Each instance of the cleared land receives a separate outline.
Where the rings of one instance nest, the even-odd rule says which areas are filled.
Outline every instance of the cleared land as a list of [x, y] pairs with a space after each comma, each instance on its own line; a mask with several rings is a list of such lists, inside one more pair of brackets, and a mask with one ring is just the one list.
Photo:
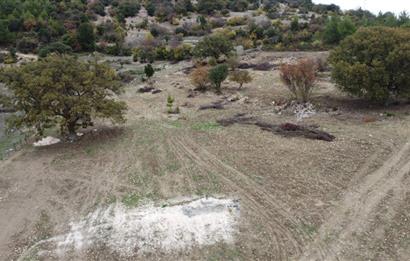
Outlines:
[[[286, 90], [280, 82], [278, 71], [250, 71], [256, 80], [239, 92], [235, 83], [224, 83], [224, 95], [229, 96], [240, 94], [246, 101], [227, 102], [223, 110], [198, 110], [200, 105], [218, 101], [224, 97], [210, 93], [198, 93], [194, 98], [188, 98], [188, 90], [193, 88], [183, 70], [191, 66], [187, 61], [175, 65], [157, 64], [156, 86], [164, 91], [157, 94], [137, 94], [138, 81], [131, 83], [122, 98], [129, 106], [127, 125], [112, 128], [99, 126], [86, 132], [79, 142], [72, 144], [59, 144], [42, 148], [34, 148], [28, 145], [0, 163], [0, 260], [32, 260], [39, 256], [41, 260], [67, 259], [100, 260], [123, 260], [139, 258], [150, 260], [338, 260], [407, 260], [410, 255], [410, 126], [409, 105], [368, 108], [364, 102], [347, 97], [337, 92], [325, 73], [313, 98], [317, 113], [303, 120], [303, 124], [319, 126], [337, 137], [334, 143], [297, 138], [286, 138], [261, 130], [257, 127], [237, 124], [227, 127], [218, 126], [216, 120], [240, 113], [246, 113], [272, 123], [296, 122], [294, 113], [276, 113], [272, 100], [278, 102], [288, 97]], [[137, 252], [133, 257], [126, 257], [103, 245], [91, 246], [81, 252], [67, 252], [63, 258], [55, 256], [52, 248], [37, 247], [27, 255], [27, 250], [39, 242], [70, 232], [70, 222], [82, 219], [99, 208], [105, 208], [116, 202], [132, 208], [151, 202], [163, 203], [175, 198], [194, 196], [217, 196], [239, 200], [240, 216], [234, 240], [206, 246], [194, 246], [188, 250]], [[245, 55], [242, 62], [253, 63], [269, 62], [274, 64], [294, 56], [320, 56], [324, 53], [259, 53]], [[166, 97], [172, 95], [181, 109], [181, 115], [169, 117], [166, 113]], [[126, 69], [141, 69], [136, 65], [125, 65]]]

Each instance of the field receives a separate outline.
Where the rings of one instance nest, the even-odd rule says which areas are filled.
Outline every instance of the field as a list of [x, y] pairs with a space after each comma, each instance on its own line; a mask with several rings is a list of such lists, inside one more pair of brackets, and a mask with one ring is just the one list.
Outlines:
[[[79, 142], [58, 144], [41, 148], [27, 145], [0, 163], [0, 260], [137, 260], [258, 260], [407, 260], [410, 255], [410, 114], [410, 105], [398, 105], [387, 107], [370, 106], [365, 102], [347, 96], [337, 91], [326, 72], [322, 74], [313, 98], [315, 113], [299, 122], [292, 111], [277, 112], [277, 104], [288, 98], [288, 92], [280, 81], [278, 70], [261, 71], [250, 70], [254, 80], [240, 91], [235, 83], [227, 82], [223, 84], [223, 96], [210, 92], [197, 94], [188, 98], [189, 89], [193, 87], [184, 71], [193, 65], [189, 61], [176, 64], [156, 63], [155, 85], [162, 93], [137, 93], [137, 89], [144, 85], [138, 79], [129, 84], [120, 99], [126, 101], [129, 107], [126, 125], [113, 127], [104, 121], [85, 131]], [[55, 250], [63, 245], [58, 239], [72, 230], [72, 224], [91, 214], [116, 204], [133, 209], [151, 204], [167, 209], [205, 197], [237, 202], [240, 213], [235, 219], [232, 239], [220, 238], [212, 244], [187, 244], [169, 251], [164, 247], [146, 249], [143, 245], [128, 252], [107, 243], [104, 238], [90, 238], [91, 242], [84, 247], [72, 247], [62, 253]], [[216, 122], [221, 119], [233, 116], [241, 112], [271, 123], [280, 124], [289, 122], [315, 126], [337, 137], [333, 142], [279, 136], [251, 125], [236, 124], [224, 127]], [[283, 53], [251, 52], [242, 57], [242, 62], [253, 63], [269, 62], [275, 64], [298, 57], [326, 57], [327, 53]], [[167, 115], [166, 101], [170, 94], [182, 111], [179, 115]], [[225, 103], [223, 110], [198, 110], [199, 106], [223, 99]], [[123, 70], [142, 70], [138, 64], [125, 64]], [[217, 209], [208, 209], [208, 214], [224, 214]], [[136, 235], [124, 234], [123, 240], [130, 241]], [[147, 238], [146, 244], [156, 245]], [[111, 230], [106, 226], [101, 226], [101, 230]]]

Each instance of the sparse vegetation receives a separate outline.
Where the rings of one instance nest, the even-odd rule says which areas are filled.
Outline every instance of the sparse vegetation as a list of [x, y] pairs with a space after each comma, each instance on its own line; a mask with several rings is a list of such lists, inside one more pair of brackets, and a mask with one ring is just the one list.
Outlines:
[[[6, 260], [46, 260], [60, 258], [71, 260], [165, 259], [178, 260], [299, 260], [342, 260], [405, 259], [407, 254], [409, 205], [406, 197], [409, 167], [410, 143], [409, 35], [410, 21], [408, 14], [382, 13], [375, 15], [365, 10], [343, 10], [335, 5], [316, 4], [307, 0], [0, 0], [0, 167], [0, 246], [2, 258]], [[125, 124], [107, 127], [108, 121]], [[60, 133], [71, 142], [61, 142]], [[9, 129], [6, 133], [6, 120], [10, 116]], [[215, 222], [224, 226], [215, 229]]]

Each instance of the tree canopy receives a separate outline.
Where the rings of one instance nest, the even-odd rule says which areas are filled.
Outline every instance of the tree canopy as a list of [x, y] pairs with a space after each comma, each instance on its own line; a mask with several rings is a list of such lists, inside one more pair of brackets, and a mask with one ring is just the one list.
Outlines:
[[126, 108], [125, 102], [116, 101], [112, 96], [121, 92], [122, 88], [117, 79], [116, 73], [108, 65], [100, 63], [96, 60], [89, 62], [82, 62], [71, 56], [53, 54], [44, 59], [17, 67], [3, 69], [0, 74], [0, 80], [5, 83], [10, 93], [8, 99], [18, 113], [8, 123], [17, 128], [34, 127], [41, 136], [45, 129], [55, 126], [59, 126], [62, 133], [74, 138], [78, 128], [92, 126], [94, 118], [108, 118], [117, 124], [125, 121], [124, 115]]
[[332, 76], [336, 83], [342, 90], [359, 97], [364, 97], [377, 102], [384, 102], [392, 98], [410, 98], [410, 34], [409, 30], [397, 28], [379, 27], [371, 27], [367, 28], [362, 28], [353, 35], [345, 39], [331, 54], [330, 61], [333, 66]]

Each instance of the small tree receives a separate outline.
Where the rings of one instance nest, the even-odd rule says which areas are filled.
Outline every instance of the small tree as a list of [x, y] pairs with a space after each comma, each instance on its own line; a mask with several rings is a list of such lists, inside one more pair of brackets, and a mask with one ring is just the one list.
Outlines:
[[147, 64], [144, 68], [144, 72], [147, 78], [149, 79], [154, 75], [155, 71], [151, 64]]
[[253, 79], [248, 71], [238, 71], [240, 70], [232, 72], [230, 76], [230, 80], [235, 82], [239, 84], [239, 89], [242, 89], [243, 85], [252, 81]]
[[209, 71], [208, 67], [202, 66], [197, 68], [191, 73], [190, 78], [191, 76], [191, 83], [200, 90], [206, 90], [207, 87], [210, 82], [209, 75]]
[[168, 110], [166, 111], [170, 114], [176, 114], [180, 113], [180, 110], [178, 106], [174, 108], [174, 104], [175, 100], [172, 96], [169, 95], [167, 98], [167, 104]]
[[77, 39], [83, 51], [93, 51], [95, 48], [95, 38], [94, 27], [89, 23], [81, 23], [78, 29], [77, 35]]
[[108, 65], [99, 63], [95, 60], [91, 62], [81, 62], [70, 56], [51, 55], [46, 58], [17, 67], [8, 68], [0, 72], [0, 80], [6, 84], [11, 95], [7, 97], [10, 104], [14, 105], [14, 109], [19, 112], [9, 121], [10, 127], [20, 128], [25, 127], [35, 127], [39, 135], [43, 135], [45, 129], [55, 126], [59, 126], [63, 135], [68, 134], [69, 139], [75, 139], [77, 129], [81, 127], [85, 128], [93, 125], [93, 118], [108, 118], [115, 122], [121, 123], [125, 121], [124, 115], [126, 108], [125, 102], [114, 101], [111, 97], [116, 93], [120, 93], [122, 89], [115, 73]]
[[221, 92], [221, 85], [223, 81], [225, 81], [228, 76], [228, 67], [226, 64], [222, 64], [214, 67], [209, 71], [209, 77], [210, 81], [214, 84], [217, 94]]
[[304, 59], [295, 64], [285, 64], [281, 66], [280, 71], [281, 78], [284, 84], [285, 84], [296, 99], [301, 102], [305, 102], [309, 101], [310, 96], [315, 85], [317, 69], [316, 64], [313, 60], [309, 59]]

